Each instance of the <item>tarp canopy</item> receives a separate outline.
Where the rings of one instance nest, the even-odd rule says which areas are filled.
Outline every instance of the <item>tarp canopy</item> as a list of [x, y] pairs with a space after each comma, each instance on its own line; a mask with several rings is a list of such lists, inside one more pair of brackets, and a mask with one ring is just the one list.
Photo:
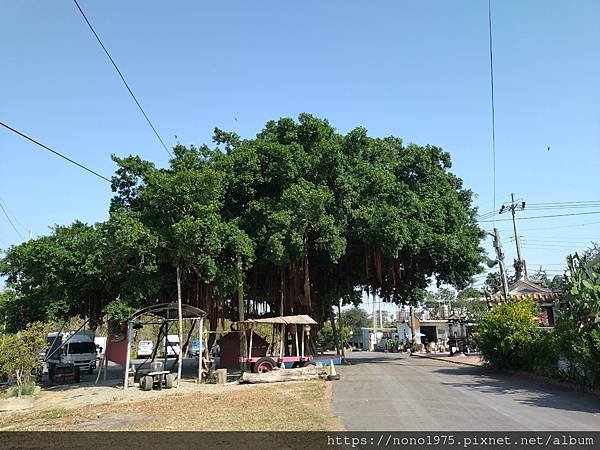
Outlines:
[[293, 316], [283, 316], [267, 318], [255, 319], [249, 319], [244, 321], [244, 323], [258, 323], [281, 324], [317, 324], [317, 322], [308, 315], [297, 315]]
[[[143, 308], [135, 312], [130, 319], [132, 321], [144, 315], [150, 315], [168, 320], [173, 320], [178, 318], [178, 303], [160, 303]], [[207, 313], [200, 309], [187, 304], [182, 304], [182, 319], [188, 319], [205, 317]]]

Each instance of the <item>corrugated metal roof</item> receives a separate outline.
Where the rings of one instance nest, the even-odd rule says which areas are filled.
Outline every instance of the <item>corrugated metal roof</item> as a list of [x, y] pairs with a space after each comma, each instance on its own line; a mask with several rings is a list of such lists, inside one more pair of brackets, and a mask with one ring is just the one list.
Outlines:
[[[133, 320], [145, 314], [152, 315], [168, 319], [176, 319], [178, 316], [178, 303], [160, 303], [143, 308], [135, 312], [132, 316], [130, 320]], [[182, 304], [182, 317], [186, 319], [193, 318], [203, 317], [207, 315], [207, 313], [200, 309], [187, 304]]]
[[247, 323], [259, 323], [282, 324], [317, 324], [317, 322], [308, 315], [297, 315], [293, 316], [283, 316], [267, 318], [255, 319], [250, 319], [243, 322]]

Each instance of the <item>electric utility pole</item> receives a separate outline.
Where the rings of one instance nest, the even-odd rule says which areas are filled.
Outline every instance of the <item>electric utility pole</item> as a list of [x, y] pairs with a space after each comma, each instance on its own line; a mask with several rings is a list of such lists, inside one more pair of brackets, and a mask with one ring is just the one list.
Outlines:
[[506, 302], [509, 297], [508, 282], [504, 262], [504, 253], [503, 248], [500, 237], [500, 233], [498, 229], [494, 228], [493, 234], [491, 234], [494, 238], [494, 248], [496, 249], [497, 257], [496, 261], [499, 265], [502, 287], [505, 299]]
[[511, 210], [517, 256], [514, 263], [517, 279], [523, 278], [527, 279], [528, 277], [526, 264], [521, 255], [520, 238], [518, 231], [516, 217], [516, 211], [521, 211], [525, 209], [526, 202], [522, 200], [515, 202], [514, 195], [515, 194], [511, 193], [511, 204], [503, 204], [498, 214], [502, 214]]

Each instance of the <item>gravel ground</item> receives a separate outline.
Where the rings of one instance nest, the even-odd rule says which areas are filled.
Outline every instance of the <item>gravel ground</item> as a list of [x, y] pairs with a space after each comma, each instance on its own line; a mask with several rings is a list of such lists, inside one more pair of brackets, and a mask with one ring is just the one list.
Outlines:
[[200, 430], [223, 431], [281, 431], [340, 430], [344, 427], [331, 413], [331, 390], [329, 382], [317, 380], [308, 382], [291, 382], [262, 385], [240, 385], [232, 382], [225, 385], [198, 384], [190, 381], [183, 381], [178, 389], [145, 392], [136, 387], [126, 390], [116, 386], [64, 386], [41, 392], [32, 411], [5, 414], [0, 417], [0, 430], [25, 431], [59, 431], [63, 430], [80, 431], [127, 430], [144, 431], [189, 431]]

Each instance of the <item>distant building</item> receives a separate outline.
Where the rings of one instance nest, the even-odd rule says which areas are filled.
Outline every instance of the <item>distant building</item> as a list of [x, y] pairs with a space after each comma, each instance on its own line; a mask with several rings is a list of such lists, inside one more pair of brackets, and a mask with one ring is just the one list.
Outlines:
[[359, 333], [353, 333], [348, 343], [355, 348], [367, 351], [374, 350], [377, 344], [378, 343], [385, 339], [390, 339], [397, 340], [396, 328], [378, 328], [375, 337], [373, 332], [373, 328], [363, 327]]

